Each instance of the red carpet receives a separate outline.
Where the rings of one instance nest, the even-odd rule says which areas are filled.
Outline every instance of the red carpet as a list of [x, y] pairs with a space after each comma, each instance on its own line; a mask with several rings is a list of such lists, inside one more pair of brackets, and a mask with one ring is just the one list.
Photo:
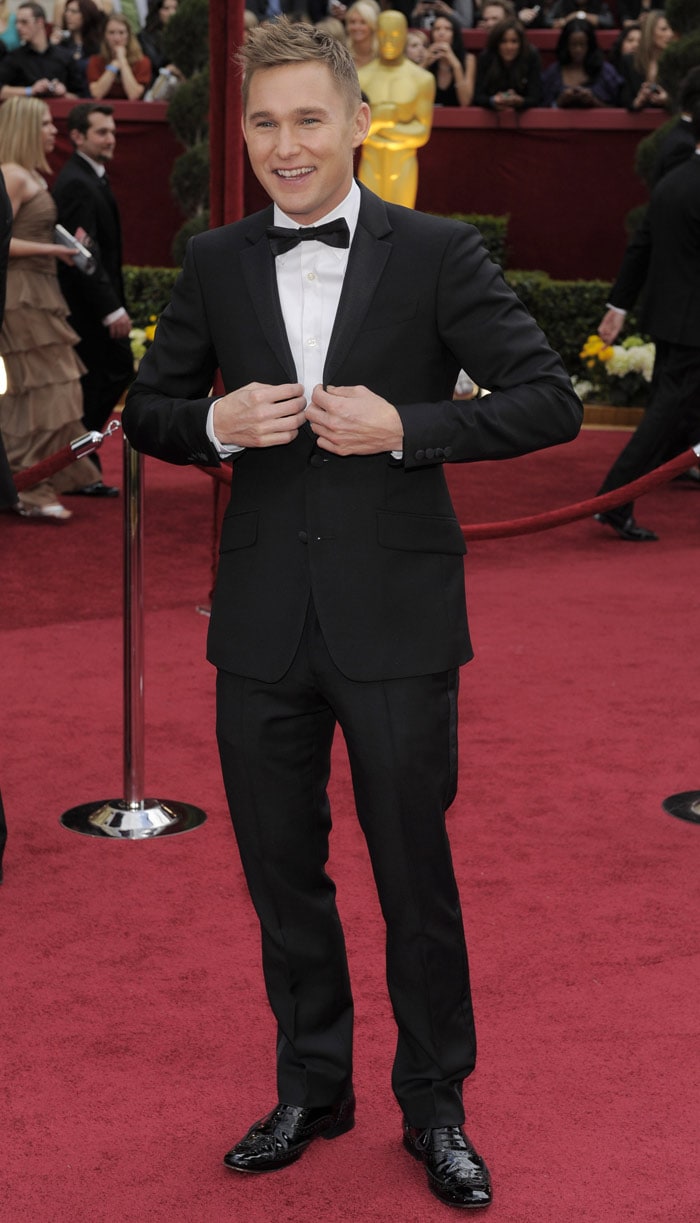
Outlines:
[[[59, 814], [74, 804], [121, 795], [121, 505], [72, 500], [73, 522], [48, 527], [0, 516], [0, 660], [4, 714], [0, 774], [10, 830], [0, 902], [2, 962], [2, 1218], [15, 1223], [218, 1223], [238, 1221], [423, 1223], [453, 1216], [426, 1193], [423, 1171], [399, 1146], [399, 1114], [388, 1088], [393, 1036], [383, 977], [383, 936], [365, 852], [354, 818], [342, 746], [335, 751], [333, 859], [357, 999], [357, 1128], [337, 1141], [315, 1143], [299, 1165], [265, 1178], [238, 1178], [220, 1165], [223, 1152], [274, 1100], [274, 1031], [263, 1001], [256, 927], [245, 893], [223, 798], [213, 738], [213, 672], [203, 660], [206, 619], [194, 611], [209, 589], [210, 485], [201, 473], [147, 463], [146, 621], [147, 793], [201, 805], [210, 817], [200, 830], [158, 841], [118, 843], [79, 836], [60, 827]], [[538, 536], [472, 545], [466, 568], [477, 660], [462, 673], [461, 790], [449, 819], [470, 945], [481, 1059], [466, 1092], [470, 1131], [495, 1175], [494, 1223], [696, 1223], [700, 1216], [698, 867], [700, 827], [667, 816], [660, 801], [676, 791], [700, 790], [700, 682], [696, 639], [700, 492], [675, 484], [640, 501], [637, 517], [662, 535], [659, 544], [626, 545], [590, 521]], [[624, 440], [620, 433], [586, 432], [572, 446], [514, 462], [450, 469], [460, 519], [474, 522], [533, 513], [588, 496]], [[120, 444], [111, 441], [102, 456], [108, 480], [121, 483]]]

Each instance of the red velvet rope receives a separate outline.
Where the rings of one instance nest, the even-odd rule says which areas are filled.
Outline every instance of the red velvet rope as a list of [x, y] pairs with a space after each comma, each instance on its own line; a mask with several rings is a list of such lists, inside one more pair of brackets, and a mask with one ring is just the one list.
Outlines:
[[[511, 537], [543, 531], [589, 517], [597, 513], [609, 511], [634, 499], [667, 482], [698, 463], [698, 454], [691, 448], [648, 474], [622, 487], [584, 501], [554, 510], [513, 520], [476, 524], [460, 524], [465, 538], [469, 541]], [[232, 469], [228, 466], [216, 467], [200, 467], [201, 470], [219, 482], [230, 485], [232, 480]]]
[[18, 493], [36, 485], [81, 458], [93, 453], [100, 448], [105, 439], [120, 429], [120, 423], [113, 419], [106, 427], [104, 433], [89, 431], [67, 444], [52, 455], [29, 468], [13, 475], [13, 480]]
[[22, 471], [13, 477], [18, 494], [30, 487], [34, 486], [75, 461], [77, 456], [69, 443], [53, 455], [30, 468]]

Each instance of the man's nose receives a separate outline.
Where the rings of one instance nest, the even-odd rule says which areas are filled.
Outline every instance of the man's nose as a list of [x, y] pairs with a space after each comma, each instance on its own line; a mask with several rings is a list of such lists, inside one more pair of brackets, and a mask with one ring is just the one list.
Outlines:
[[288, 157], [293, 155], [299, 150], [299, 138], [295, 128], [291, 126], [281, 126], [278, 130], [277, 153], [283, 157]]

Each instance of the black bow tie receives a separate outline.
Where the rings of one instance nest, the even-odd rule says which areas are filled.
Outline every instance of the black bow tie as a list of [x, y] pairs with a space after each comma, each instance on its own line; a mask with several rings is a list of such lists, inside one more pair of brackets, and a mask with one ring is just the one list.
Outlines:
[[347, 223], [343, 217], [317, 227], [293, 228], [269, 226], [266, 231], [272, 252], [274, 256], [286, 253], [301, 242], [308, 240], [317, 240], [334, 247], [345, 248], [349, 247], [349, 231]]

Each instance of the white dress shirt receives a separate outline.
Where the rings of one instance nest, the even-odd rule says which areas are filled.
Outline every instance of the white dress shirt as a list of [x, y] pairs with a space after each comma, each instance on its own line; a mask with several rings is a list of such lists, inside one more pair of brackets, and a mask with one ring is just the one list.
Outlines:
[[[324, 367], [347, 266], [350, 248], [337, 248], [315, 240], [306, 240], [275, 258], [276, 279], [284, 323], [295, 366], [297, 381], [303, 385], [306, 399], [309, 404], [315, 385], [322, 384]], [[346, 219], [352, 244], [359, 214], [360, 190], [354, 179], [349, 193], [337, 207], [313, 224], [321, 225], [341, 217]], [[241, 452], [243, 447], [221, 443], [215, 436], [213, 425], [214, 402], [210, 408], [207, 420], [207, 435], [223, 458]], [[274, 204], [274, 224], [294, 228], [300, 228]]]

